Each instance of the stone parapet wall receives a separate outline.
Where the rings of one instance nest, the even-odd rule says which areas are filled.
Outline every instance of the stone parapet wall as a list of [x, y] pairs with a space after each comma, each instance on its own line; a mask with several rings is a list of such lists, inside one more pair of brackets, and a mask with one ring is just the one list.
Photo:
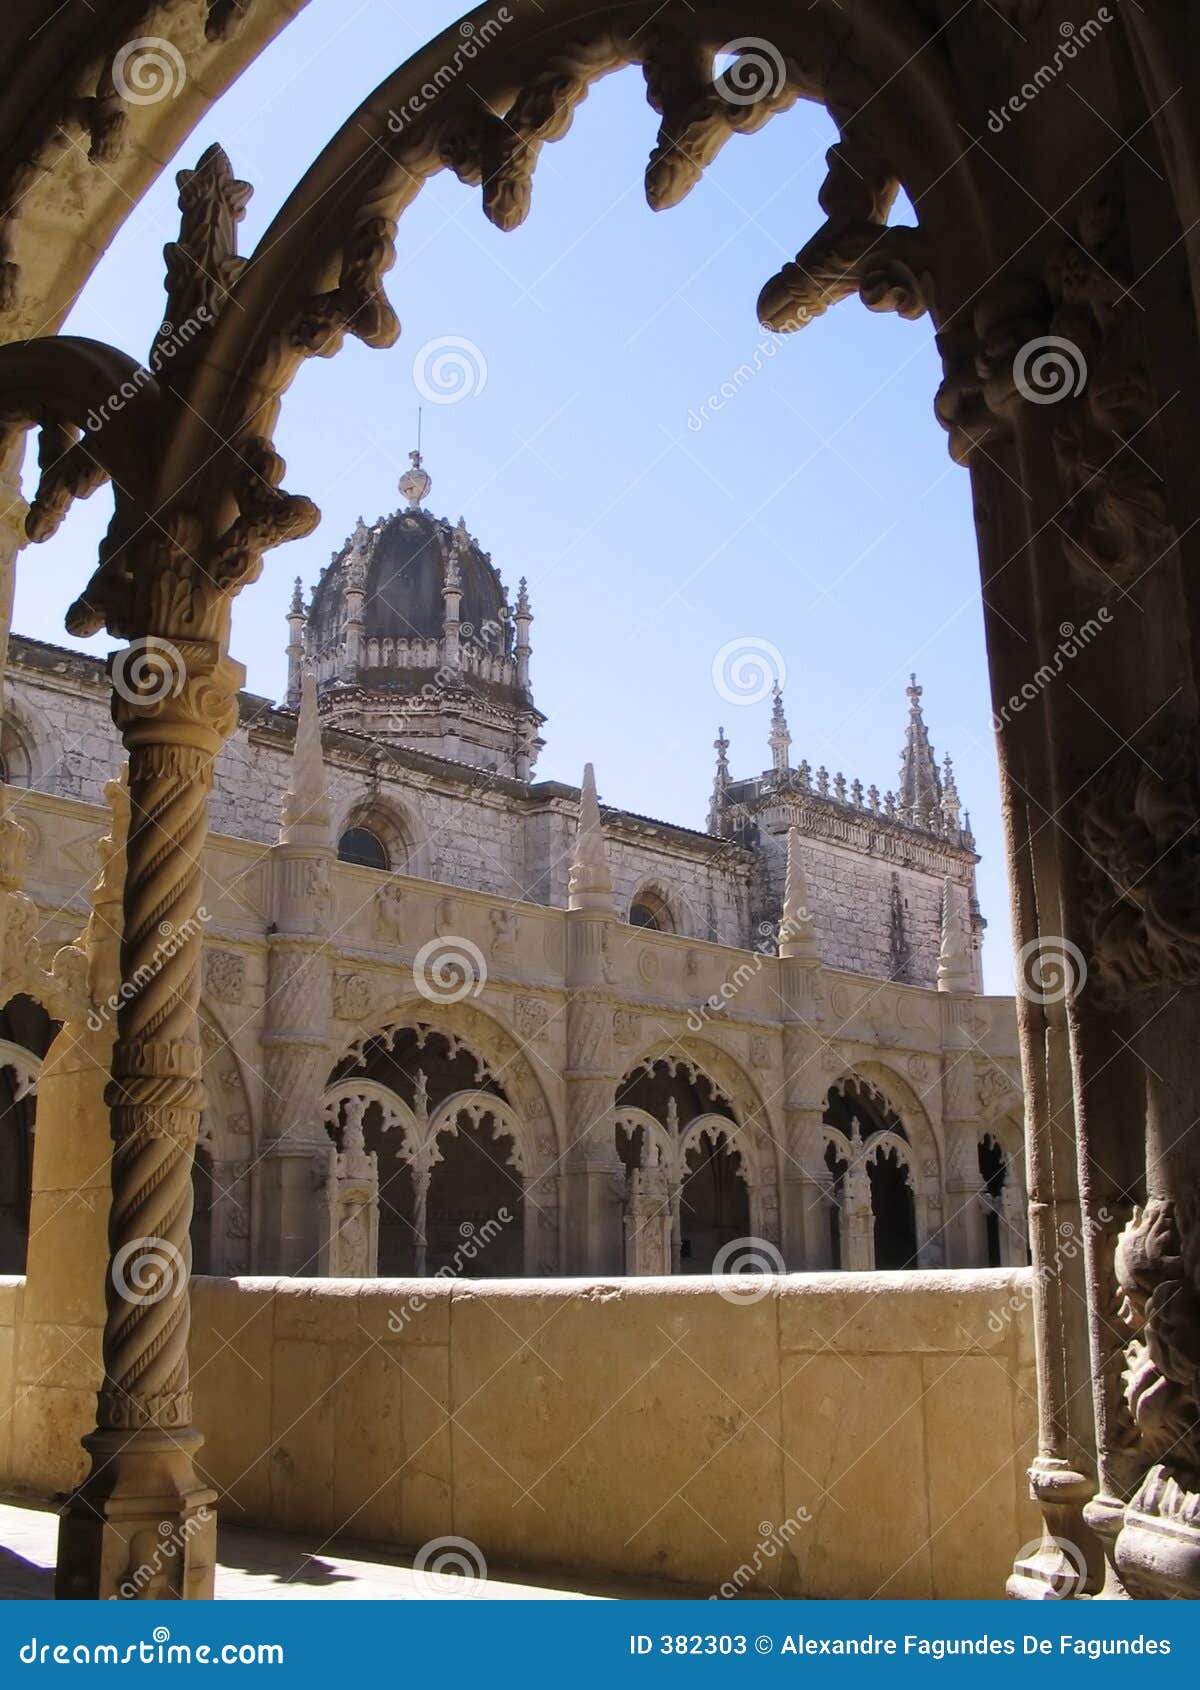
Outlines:
[[[472, 1540], [491, 1562], [668, 1577], [709, 1587], [815, 1597], [999, 1598], [1016, 1549], [1037, 1534], [1024, 1472], [1034, 1452], [1036, 1393], [1029, 1271], [795, 1276], [775, 1280], [757, 1301], [736, 1300], [712, 1279], [533, 1282], [194, 1280], [191, 1349], [202, 1467], [221, 1491], [222, 1518], [387, 1543], [411, 1550], [448, 1533]], [[33, 1457], [11, 1440], [12, 1347], [20, 1342], [20, 1280], [0, 1281], [0, 1481], [22, 1487]]]

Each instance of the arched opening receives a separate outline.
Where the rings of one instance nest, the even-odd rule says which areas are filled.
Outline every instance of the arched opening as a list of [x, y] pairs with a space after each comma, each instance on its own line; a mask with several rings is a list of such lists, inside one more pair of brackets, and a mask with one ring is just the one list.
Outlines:
[[0, 1039], [30, 1054], [31, 1069], [14, 1062], [0, 1066], [0, 1273], [23, 1274], [26, 1270], [32, 1190], [36, 1104], [36, 1095], [32, 1073], [45, 1055], [58, 1028], [40, 1004], [22, 993], [11, 998], [0, 1013]]
[[824, 1161], [830, 1176], [830, 1199], [827, 1212], [829, 1235], [830, 1261], [834, 1270], [844, 1267], [842, 1245], [841, 1210], [844, 1188], [844, 1177], [849, 1165], [847, 1159], [839, 1155], [836, 1143], [832, 1139], [825, 1142]]
[[721, 1247], [750, 1234], [749, 1192], [739, 1167], [739, 1156], [727, 1134], [704, 1132], [685, 1154], [686, 1171], [680, 1196], [681, 1268], [684, 1273], [711, 1273]]
[[677, 926], [671, 907], [664, 895], [653, 887], [644, 887], [636, 893], [630, 907], [628, 920], [631, 926], [668, 933], [677, 932]]
[[978, 1158], [980, 1175], [983, 1182], [983, 1192], [987, 1265], [994, 1267], [1003, 1265], [1002, 1241], [1001, 1237], [1003, 1193], [1008, 1174], [1007, 1159], [1000, 1145], [990, 1133], [983, 1136], [978, 1145]]
[[523, 1272], [523, 1196], [508, 1161], [513, 1149], [511, 1136], [497, 1132], [492, 1121], [471, 1122], [463, 1119], [454, 1132], [442, 1132], [438, 1142], [441, 1160], [434, 1165], [430, 1179], [427, 1230], [428, 1248], [427, 1271], [482, 1278], [516, 1277]]
[[867, 1163], [874, 1221], [875, 1266], [879, 1269], [908, 1269], [917, 1266], [917, 1241], [915, 1203], [909, 1172], [896, 1147], [881, 1148]]
[[[522, 1176], [514, 1166], [514, 1139], [487, 1111], [489, 1097], [506, 1107], [505, 1092], [483, 1061], [453, 1035], [418, 1026], [393, 1028], [370, 1039], [359, 1054], [345, 1060], [331, 1079], [331, 1085], [364, 1080], [384, 1088], [407, 1109], [403, 1122], [376, 1097], [367, 1102], [362, 1118], [363, 1145], [375, 1156], [378, 1184], [377, 1271], [382, 1278], [446, 1272], [466, 1278], [521, 1275], [524, 1257], [524, 1204]], [[462, 1109], [450, 1108], [439, 1118], [439, 1109], [461, 1093], [465, 1099]], [[332, 1135], [343, 1150], [341, 1119]]]
[[197, 1274], [210, 1274], [213, 1270], [213, 1222], [215, 1187], [212, 1156], [208, 1148], [198, 1143], [194, 1150], [192, 1176], [193, 1206], [190, 1228], [190, 1237], [192, 1256], [192, 1271]]
[[338, 860], [359, 866], [388, 872], [392, 866], [387, 848], [378, 834], [368, 827], [358, 825], [345, 829], [338, 842]]

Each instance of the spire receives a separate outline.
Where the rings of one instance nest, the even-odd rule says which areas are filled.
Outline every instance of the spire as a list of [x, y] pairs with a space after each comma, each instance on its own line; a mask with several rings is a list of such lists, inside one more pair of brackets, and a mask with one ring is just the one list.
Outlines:
[[289, 785], [283, 799], [279, 844], [328, 847], [332, 845], [331, 818], [321, 736], [315, 679], [311, 669], [306, 667], [302, 678], [298, 720]]
[[730, 774], [728, 760], [729, 744], [722, 725], [718, 730], [718, 737], [713, 743], [718, 756], [707, 822], [708, 833], [719, 837], [723, 831]]
[[808, 895], [800, 852], [800, 837], [798, 828], [792, 827], [788, 831], [786, 877], [782, 916], [779, 933], [779, 957], [820, 962], [820, 954], [808, 901]]
[[791, 738], [783, 708], [782, 693], [779, 684], [775, 682], [772, 695], [772, 714], [769, 738], [773, 771], [780, 774], [786, 774], [789, 768], [788, 753], [791, 742]]
[[288, 681], [285, 701], [287, 708], [294, 710], [298, 708], [301, 694], [301, 683], [305, 641], [306, 614], [304, 609], [301, 577], [296, 576], [287, 617], [289, 636], [286, 651], [288, 667]]
[[920, 701], [923, 689], [917, 684], [915, 672], [906, 691], [911, 705], [901, 763], [899, 788], [897, 796], [902, 818], [910, 825], [924, 828], [930, 811], [940, 804], [941, 788], [936, 763], [924, 721]]
[[946, 754], [943, 761], [942, 780], [942, 797], [941, 804], [942, 814], [947, 827], [952, 833], [959, 831], [960, 821], [960, 802], [954, 776], [952, 761], [950, 755]]
[[432, 485], [431, 478], [424, 469], [421, 454], [419, 448], [409, 452], [410, 468], [401, 475], [398, 482], [398, 489], [405, 498], [410, 509], [417, 509], [428, 495]]
[[946, 992], [968, 992], [973, 990], [974, 984], [970, 958], [967, 949], [962, 904], [962, 888], [947, 876], [943, 886], [941, 943], [937, 975], [937, 989]]
[[596, 791], [593, 767], [589, 762], [584, 770], [574, 857], [570, 867], [568, 909], [612, 909], [612, 884], [608, 861], [607, 846]]

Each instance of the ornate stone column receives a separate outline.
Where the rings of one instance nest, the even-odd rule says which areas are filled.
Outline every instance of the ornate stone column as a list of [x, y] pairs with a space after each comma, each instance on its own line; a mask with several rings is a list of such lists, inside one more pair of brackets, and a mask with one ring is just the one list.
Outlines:
[[334, 908], [331, 871], [335, 859], [315, 685], [311, 670], [303, 675], [291, 782], [283, 802], [279, 841], [271, 850], [273, 927], [268, 937], [268, 996], [262, 1044], [264, 1063], [264, 1140], [258, 1175], [256, 1272], [315, 1275], [318, 1271], [324, 1173], [331, 1146], [322, 1122], [321, 1104], [332, 1056], [332, 962], [327, 942]]
[[567, 1001], [565, 1082], [568, 1141], [565, 1159], [567, 1226], [565, 1265], [568, 1274], [620, 1274], [623, 1265], [622, 1212], [625, 1178], [613, 1127], [615, 1091], [619, 1078], [613, 1033], [614, 995], [609, 984], [608, 947], [616, 921], [605, 840], [591, 764], [584, 771], [580, 811], [565, 920]]
[[140, 640], [140, 661], [109, 660], [114, 682], [113, 714], [128, 750], [130, 817], [123, 902], [122, 993], [109, 1091], [113, 1145], [107, 1305], [97, 1429], [83, 1440], [92, 1462], [90, 1473], [66, 1506], [60, 1531], [56, 1593], [63, 1598], [113, 1595], [156, 1550], [172, 1595], [211, 1597], [215, 1555], [215, 1493], [198, 1481], [192, 1460], [203, 1439], [191, 1426], [188, 1353], [192, 1154], [204, 1099], [197, 1020], [202, 944], [202, 863], [213, 762], [236, 720], [236, 693], [245, 671], [225, 654], [229, 601], [163, 569], [160, 630]]

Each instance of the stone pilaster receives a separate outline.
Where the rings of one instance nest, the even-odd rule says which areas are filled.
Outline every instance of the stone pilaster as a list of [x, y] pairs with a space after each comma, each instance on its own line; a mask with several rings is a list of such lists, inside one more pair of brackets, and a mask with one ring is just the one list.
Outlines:
[[268, 940], [268, 995], [263, 1037], [264, 1138], [258, 1176], [256, 1272], [315, 1275], [320, 1258], [325, 1183], [333, 1147], [321, 1119], [321, 1102], [332, 1058], [332, 962], [327, 942], [333, 916], [332, 865], [334, 858], [314, 678], [304, 674], [291, 784], [284, 800], [280, 840], [271, 850], [273, 924]]

